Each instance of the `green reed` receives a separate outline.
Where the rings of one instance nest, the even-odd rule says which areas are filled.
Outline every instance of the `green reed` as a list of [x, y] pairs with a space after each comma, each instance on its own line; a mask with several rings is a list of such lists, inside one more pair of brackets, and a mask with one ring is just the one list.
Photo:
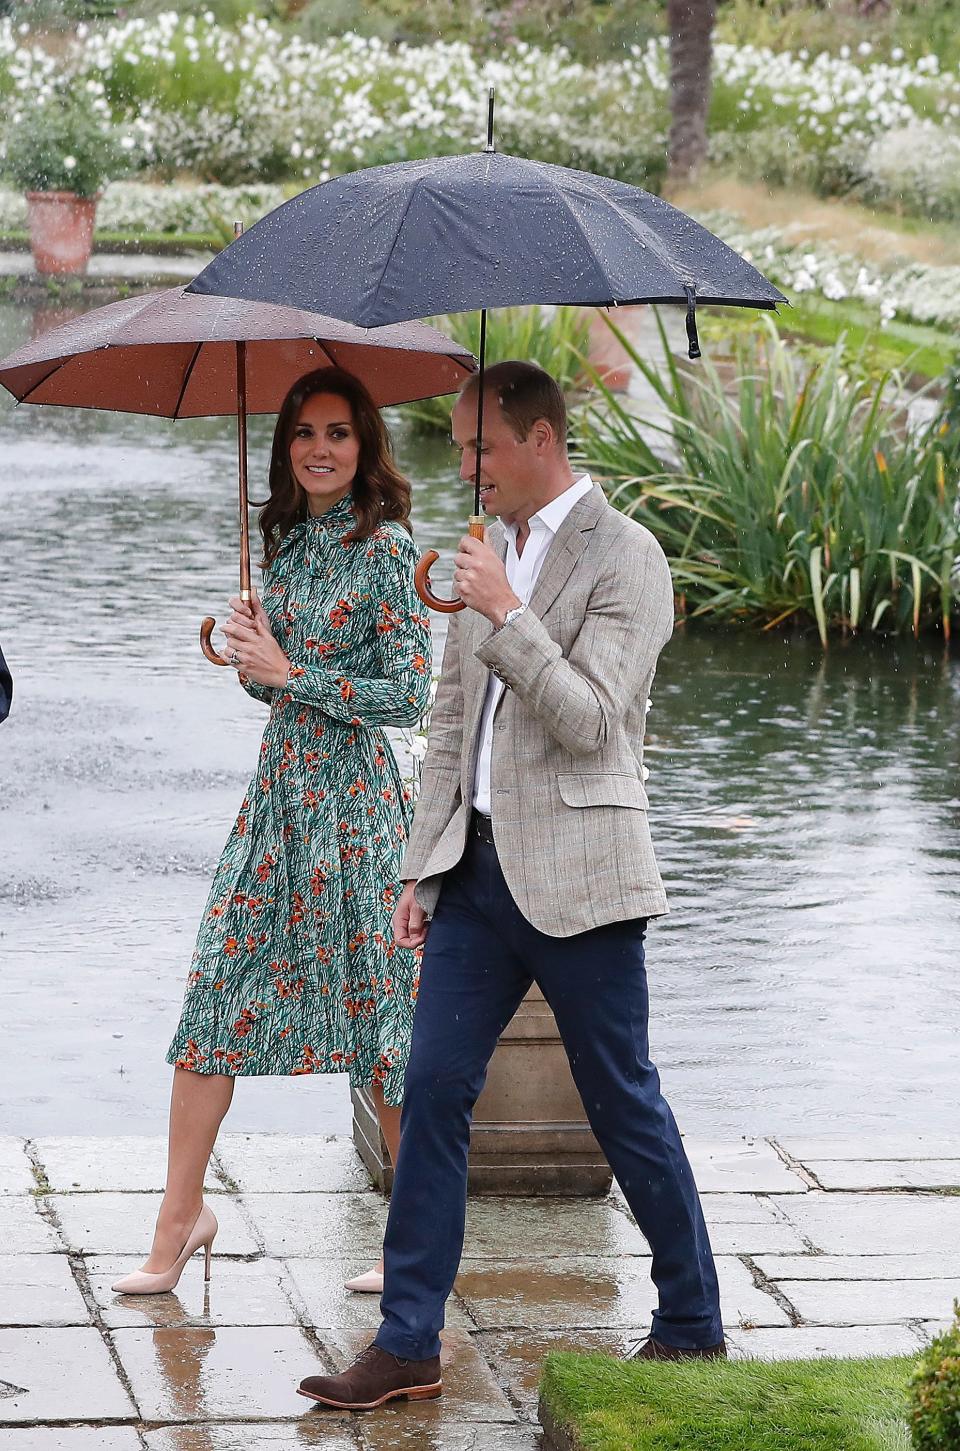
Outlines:
[[[536, 363], [554, 376], [566, 394], [584, 382], [585, 369], [582, 359], [588, 349], [590, 314], [571, 307], [528, 306], [502, 308], [490, 311], [487, 316], [486, 365], [509, 359], [518, 359]], [[419, 432], [442, 431], [449, 436], [452, 397], [427, 400], [406, 406], [403, 411]], [[478, 356], [480, 323], [478, 312], [440, 316], [429, 320], [437, 327]]]
[[653, 530], [668, 556], [681, 609], [693, 617], [755, 621], [770, 629], [786, 621], [814, 624], [825, 647], [831, 631], [899, 633], [939, 629], [949, 639], [952, 619], [960, 612], [957, 482], [960, 471], [960, 428], [950, 402], [921, 429], [907, 429], [905, 392], [896, 373], [878, 378], [844, 352], [843, 338], [821, 361], [799, 364], [766, 317], [758, 330], [735, 344], [734, 380], [726, 383], [708, 359], [690, 370], [674, 360], [659, 322], [664, 361], [660, 368], [643, 359], [615, 325], [608, 323], [658, 397], [667, 416], [644, 421], [595, 379], [599, 392], [578, 416], [578, 455], [608, 486], [612, 503]]

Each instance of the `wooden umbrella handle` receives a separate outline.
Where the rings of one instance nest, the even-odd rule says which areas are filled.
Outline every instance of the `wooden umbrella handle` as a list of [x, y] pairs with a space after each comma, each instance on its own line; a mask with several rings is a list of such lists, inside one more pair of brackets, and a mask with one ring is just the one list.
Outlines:
[[212, 617], [205, 617], [201, 623], [200, 632], [200, 643], [203, 654], [214, 665], [228, 667], [230, 662], [219, 654], [212, 644], [211, 637], [217, 621]]
[[[429, 578], [430, 570], [439, 557], [437, 551], [429, 550], [422, 557], [415, 569], [415, 587], [418, 595], [423, 602], [436, 612], [445, 613], [454, 613], [465, 609], [464, 602], [458, 598], [444, 600], [433, 593]], [[475, 515], [470, 517], [468, 531], [470, 536], [482, 541], [485, 537], [485, 526], [484, 515]]]

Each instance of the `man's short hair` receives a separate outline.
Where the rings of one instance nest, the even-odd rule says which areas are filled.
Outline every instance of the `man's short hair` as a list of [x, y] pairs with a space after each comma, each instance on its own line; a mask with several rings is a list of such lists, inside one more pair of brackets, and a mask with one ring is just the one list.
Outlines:
[[[519, 439], [525, 440], [535, 422], [541, 418], [550, 424], [556, 435], [559, 447], [565, 448], [567, 435], [567, 411], [563, 393], [556, 381], [547, 371], [532, 363], [511, 360], [494, 364], [485, 370], [484, 391], [496, 396], [504, 416]], [[461, 398], [479, 387], [478, 375], [473, 374], [461, 388]]]

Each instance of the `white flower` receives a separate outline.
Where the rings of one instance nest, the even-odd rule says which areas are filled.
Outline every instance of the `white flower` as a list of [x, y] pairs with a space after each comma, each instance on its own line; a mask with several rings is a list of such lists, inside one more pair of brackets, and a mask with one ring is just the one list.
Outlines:
[[71, 155], [63, 157], [63, 165], [65, 170], [71, 172], [76, 168], [77, 162], [76, 158]]

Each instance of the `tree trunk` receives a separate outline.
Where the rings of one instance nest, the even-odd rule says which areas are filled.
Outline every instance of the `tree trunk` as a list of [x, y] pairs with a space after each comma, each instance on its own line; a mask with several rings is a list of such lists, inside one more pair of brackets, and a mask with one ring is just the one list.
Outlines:
[[707, 156], [707, 118], [710, 100], [712, 35], [716, 11], [716, 0], [668, 0], [667, 8], [670, 43], [670, 94], [671, 122], [668, 146], [668, 180], [675, 185], [692, 180]]

